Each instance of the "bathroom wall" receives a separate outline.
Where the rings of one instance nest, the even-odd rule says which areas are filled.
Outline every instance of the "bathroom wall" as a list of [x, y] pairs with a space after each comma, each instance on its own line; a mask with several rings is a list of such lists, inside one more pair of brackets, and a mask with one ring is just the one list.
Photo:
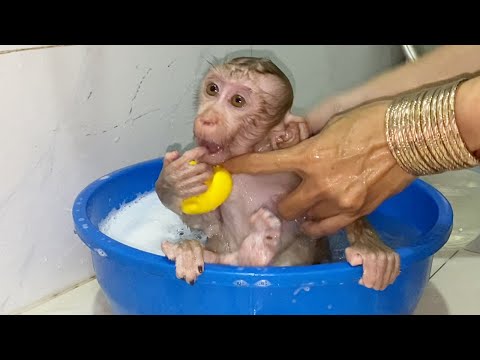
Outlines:
[[37, 45], [0, 45], [0, 113], [2, 128], [0, 132], [0, 163], [3, 167], [0, 196], [0, 313], [10, 313], [78, 283], [94, 274], [87, 249], [74, 234], [71, 216], [72, 202], [79, 191], [93, 180], [120, 167], [162, 155], [167, 147], [174, 143], [185, 145], [191, 141], [194, 110], [192, 95], [209, 61], [232, 52], [266, 54], [280, 60], [287, 73], [293, 77], [296, 93], [295, 108], [304, 110], [331, 93], [355, 85], [380, 71], [404, 60], [399, 46], [122, 46], [75, 46], [29, 48]]

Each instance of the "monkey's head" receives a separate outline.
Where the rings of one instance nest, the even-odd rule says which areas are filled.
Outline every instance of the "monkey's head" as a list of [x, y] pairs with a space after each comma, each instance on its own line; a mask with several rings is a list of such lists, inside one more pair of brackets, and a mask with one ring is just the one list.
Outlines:
[[202, 161], [212, 164], [219, 164], [232, 157], [252, 152], [257, 144], [264, 140], [272, 129], [283, 121], [290, 112], [293, 102], [293, 89], [287, 77], [274, 63], [267, 59], [251, 57], [239, 57], [221, 65], [212, 67], [203, 80], [200, 91], [198, 112], [194, 124], [194, 134], [197, 144], [208, 148], [209, 154], [203, 157]]

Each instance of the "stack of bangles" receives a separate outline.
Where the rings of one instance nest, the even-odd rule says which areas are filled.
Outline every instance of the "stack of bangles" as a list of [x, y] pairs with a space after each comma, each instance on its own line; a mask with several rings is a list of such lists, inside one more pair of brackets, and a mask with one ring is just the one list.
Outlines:
[[388, 109], [385, 117], [386, 135], [389, 148], [399, 165], [408, 173], [415, 176], [421, 176], [441, 173], [447, 171], [470, 168], [480, 165], [480, 160], [473, 156], [467, 148], [459, 133], [455, 117], [455, 98], [457, 87], [467, 78], [462, 78], [443, 85], [422, 90], [394, 99]]

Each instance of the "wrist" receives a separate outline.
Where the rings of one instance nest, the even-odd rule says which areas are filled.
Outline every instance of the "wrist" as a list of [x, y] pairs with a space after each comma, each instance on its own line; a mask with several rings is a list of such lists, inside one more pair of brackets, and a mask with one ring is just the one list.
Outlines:
[[[474, 157], [462, 138], [457, 124], [456, 113], [458, 103], [457, 92], [460, 86], [466, 83], [464, 79], [457, 79], [444, 84], [396, 97], [388, 108], [385, 117], [385, 131], [390, 151], [400, 166], [407, 172], [416, 176], [436, 174], [448, 171], [470, 168], [478, 165], [479, 161]], [[464, 95], [460, 103], [460, 115], [465, 126], [471, 123], [471, 109], [474, 105], [468, 95]], [[462, 93], [472, 94], [468, 85]]]
[[473, 153], [477, 152], [477, 155], [480, 149], [480, 77], [475, 77], [464, 82], [459, 85], [455, 101], [455, 115], [458, 129], [461, 137], [469, 151]]

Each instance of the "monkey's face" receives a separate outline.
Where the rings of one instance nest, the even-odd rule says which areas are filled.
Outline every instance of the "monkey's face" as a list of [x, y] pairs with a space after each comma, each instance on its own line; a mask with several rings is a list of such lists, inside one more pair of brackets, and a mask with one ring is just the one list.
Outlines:
[[202, 160], [213, 165], [222, 163], [232, 157], [244, 154], [253, 151], [255, 145], [265, 138], [269, 130], [279, 122], [279, 118], [274, 110], [276, 101], [276, 91], [279, 87], [277, 78], [270, 75], [246, 73], [242, 74], [233, 74], [217, 69], [209, 72], [202, 83], [200, 91], [198, 112], [194, 124], [194, 135], [198, 145], [206, 147], [209, 152]]

